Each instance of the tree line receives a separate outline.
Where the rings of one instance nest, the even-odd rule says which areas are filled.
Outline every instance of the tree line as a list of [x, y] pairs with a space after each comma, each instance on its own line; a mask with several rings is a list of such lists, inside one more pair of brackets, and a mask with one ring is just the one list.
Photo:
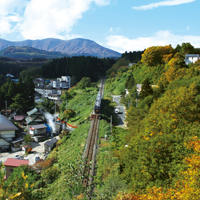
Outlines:
[[42, 76], [46, 78], [55, 78], [67, 75], [70, 76], [74, 77], [75, 81], [75, 82], [79, 82], [82, 78], [83, 77], [89, 77], [93, 83], [94, 82], [97, 81], [100, 77], [104, 76], [106, 71], [107, 70], [115, 63], [114, 59], [107, 58], [87, 57], [83, 56], [79, 56], [79, 57], [75, 56], [75, 57], [66, 57], [58, 59], [54, 59], [49, 63], [43, 65], [42, 68]]

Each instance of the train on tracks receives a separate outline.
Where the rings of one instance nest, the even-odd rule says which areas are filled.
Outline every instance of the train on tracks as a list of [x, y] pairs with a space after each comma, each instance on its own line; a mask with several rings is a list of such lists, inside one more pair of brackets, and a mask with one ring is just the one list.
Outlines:
[[100, 114], [101, 108], [101, 102], [103, 97], [103, 93], [104, 87], [105, 78], [104, 78], [101, 83], [99, 88], [99, 92], [98, 92], [95, 104], [94, 109], [95, 114]]

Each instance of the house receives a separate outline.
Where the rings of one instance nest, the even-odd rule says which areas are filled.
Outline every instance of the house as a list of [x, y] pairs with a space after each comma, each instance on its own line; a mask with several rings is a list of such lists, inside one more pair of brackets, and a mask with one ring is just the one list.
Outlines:
[[10, 80], [16, 83], [18, 82], [18, 79], [12, 79]]
[[20, 151], [22, 148], [23, 142], [24, 144], [24, 139], [22, 138], [17, 138], [11, 142], [11, 149], [13, 152]]
[[26, 117], [26, 120], [25, 118], [27, 124], [27, 128], [31, 128], [29, 127], [33, 125], [44, 124], [46, 121], [44, 114], [37, 108], [34, 108], [34, 109], [28, 112], [27, 113], [28, 117]]
[[[142, 84], [136, 84], [136, 88], [138, 95], [140, 93], [142, 88]], [[129, 93], [128, 89], [125, 89], [126, 92], [125, 96], [128, 96], [129, 94]], [[154, 87], [159, 87], [156, 85], [151, 85], [152, 89]]]
[[199, 54], [186, 54], [185, 57], [185, 64], [188, 65], [190, 63], [195, 63], [199, 58], [200, 60], [200, 58]]
[[9, 77], [14, 78], [14, 76], [10, 74], [6, 74], [5, 77]]
[[1, 112], [1, 114], [7, 116], [8, 118], [11, 114], [11, 110], [1, 110], [0, 114]]
[[129, 63], [129, 67], [130, 67], [136, 64], [137, 63]]
[[37, 142], [38, 142], [47, 137], [47, 126], [43, 124], [38, 124], [40, 125], [32, 125], [29, 129], [29, 134], [30, 134], [32, 139]]
[[45, 81], [44, 78], [38, 78], [33, 80], [34, 84], [44, 84]]
[[19, 130], [16, 126], [3, 115], [0, 114], [0, 148], [5, 150], [10, 148], [12, 142], [15, 137], [15, 131], [18, 130]]
[[6, 176], [5, 180], [6, 179], [11, 175], [12, 172], [13, 174], [13, 169], [20, 166], [21, 165], [28, 165], [29, 163], [29, 161], [27, 160], [23, 160], [11, 158], [7, 158], [7, 159], [4, 164], [4, 165], [6, 169]]
[[58, 140], [56, 138], [52, 138], [52, 139], [48, 141], [45, 143], [44, 144], [44, 149], [45, 153], [50, 153], [56, 145], [56, 144]]

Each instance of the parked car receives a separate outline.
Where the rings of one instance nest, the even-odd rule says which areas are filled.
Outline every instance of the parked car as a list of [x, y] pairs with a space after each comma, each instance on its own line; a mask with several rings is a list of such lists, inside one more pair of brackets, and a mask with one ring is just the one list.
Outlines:
[[41, 161], [40, 157], [35, 157], [35, 162], [37, 162]]
[[23, 158], [23, 156], [19, 156], [19, 154], [15, 154], [15, 157], [13, 158], [22, 160]]

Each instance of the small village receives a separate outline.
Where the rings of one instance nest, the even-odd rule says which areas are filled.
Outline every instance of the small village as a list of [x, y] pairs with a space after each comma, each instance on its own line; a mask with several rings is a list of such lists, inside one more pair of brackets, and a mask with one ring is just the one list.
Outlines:
[[[22, 113], [17, 111], [11, 112], [13, 111], [6, 106], [7, 109], [1, 110], [0, 119], [0, 163], [4, 163], [6, 174], [5, 179], [8, 178], [13, 171], [13, 168], [17, 167], [23, 164], [33, 165], [36, 162], [45, 160], [49, 154], [53, 149], [59, 139], [59, 135], [63, 129], [66, 130], [67, 126], [63, 125], [58, 118], [58, 114], [54, 113], [54, 115], [47, 113], [36, 107], [26, 113]], [[39, 78], [34, 81], [35, 85], [35, 101], [42, 100], [44, 97], [51, 101], [61, 101], [60, 96], [62, 95], [62, 91], [65, 91], [71, 87], [71, 81], [69, 76], [64, 76], [46, 84], [45, 83], [44, 79]], [[13, 77], [10, 74], [6, 76]]]

